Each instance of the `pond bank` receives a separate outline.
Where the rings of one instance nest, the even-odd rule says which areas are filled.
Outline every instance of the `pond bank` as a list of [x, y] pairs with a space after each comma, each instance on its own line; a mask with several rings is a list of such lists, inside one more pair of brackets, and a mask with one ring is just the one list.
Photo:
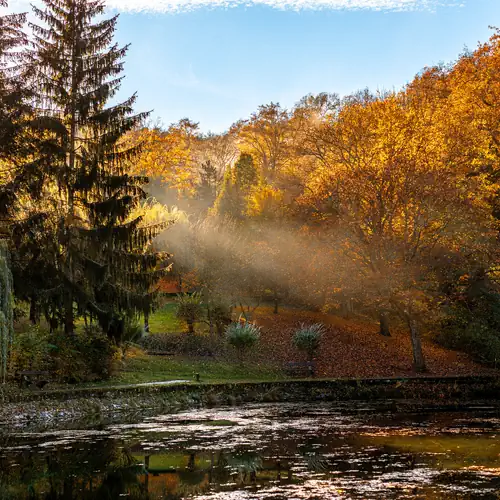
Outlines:
[[3, 395], [0, 401], [0, 429], [31, 427], [47, 428], [88, 423], [94, 425], [102, 421], [132, 419], [149, 415], [179, 411], [183, 409], [266, 402], [302, 402], [362, 400], [366, 401], [387, 400], [401, 401], [408, 400], [426, 400], [441, 404], [457, 405], [464, 401], [487, 401], [500, 400], [500, 378], [488, 376], [472, 377], [433, 377], [374, 379], [297, 380], [262, 382], [206, 383], [183, 382], [140, 384], [135, 385], [80, 388], [68, 390], [51, 390]]

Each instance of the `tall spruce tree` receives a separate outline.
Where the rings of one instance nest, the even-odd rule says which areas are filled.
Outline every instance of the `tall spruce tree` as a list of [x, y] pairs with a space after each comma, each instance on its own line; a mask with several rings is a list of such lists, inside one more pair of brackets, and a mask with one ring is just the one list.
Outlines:
[[[25, 14], [10, 14], [0, 16], [0, 221], [0, 233], [5, 236], [9, 231], [10, 214], [15, 204], [16, 191], [14, 180], [16, 175], [18, 159], [25, 154], [22, 138], [22, 132], [23, 124], [26, 113], [26, 89], [18, 75], [14, 64], [14, 57], [12, 52], [18, 50], [20, 46], [26, 43], [26, 38], [22, 30], [25, 20]], [[0, 0], [0, 7], [7, 7], [7, 0]]]
[[[41, 24], [30, 24], [33, 34], [31, 47], [24, 55], [25, 75], [32, 85], [38, 123], [42, 142], [33, 167], [45, 176], [44, 189], [47, 195], [53, 238], [48, 243], [47, 251], [37, 257], [49, 284], [31, 299], [40, 303], [54, 326], [63, 323], [66, 334], [74, 331], [74, 315], [88, 314], [97, 319], [110, 336], [117, 336], [116, 323], [121, 314], [131, 311], [149, 313], [153, 301], [155, 284], [164, 273], [161, 255], [152, 251], [152, 240], [165, 228], [164, 223], [145, 227], [141, 217], [132, 218], [131, 213], [146, 197], [143, 187], [148, 178], [127, 175], [126, 166], [140, 152], [140, 147], [128, 148], [122, 139], [125, 134], [139, 125], [149, 114], [133, 114], [134, 96], [122, 103], [106, 106], [119, 90], [122, 79], [123, 60], [129, 46], [121, 48], [112, 43], [118, 16], [104, 20], [105, 8], [102, 0], [44, 0], [45, 9], [32, 7]], [[23, 233], [20, 238], [33, 258], [33, 246]]]
[[[4, 160], [17, 153], [18, 144], [16, 140], [18, 135], [20, 118], [25, 110], [22, 105], [24, 90], [13, 66], [13, 57], [12, 50], [26, 43], [26, 38], [22, 30], [26, 18], [25, 14], [9, 14], [0, 16], [0, 159]], [[7, 0], [0, 0], [0, 7], [7, 7]]]
[[[0, 16], [0, 220], [0, 238], [4, 238], [10, 234], [11, 211], [16, 202], [13, 182], [15, 167], [14, 158], [18, 157], [20, 152], [19, 141], [21, 117], [23, 113], [23, 88], [18, 80], [14, 75], [10, 64], [11, 60], [11, 51], [23, 43], [25, 39], [22, 30], [25, 20], [25, 15], [16, 14]], [[13, 291], [7, 240], [0, 239], [0, 382], [5, 382], [10, 349], [13, 339]], [[0, 7], [7, 7], [6, 0], [0, 0]]]
[[242, 153], [233, 168], [228, 168], [225, 174], [222, 188], [214, 204], [214, 213], [223, 217], [229, 217], [235, 219], [241, 219], [246, 211], [247, 197], [251, 189], [258, 181], [258, 173], [252, 155], [246, 153]]

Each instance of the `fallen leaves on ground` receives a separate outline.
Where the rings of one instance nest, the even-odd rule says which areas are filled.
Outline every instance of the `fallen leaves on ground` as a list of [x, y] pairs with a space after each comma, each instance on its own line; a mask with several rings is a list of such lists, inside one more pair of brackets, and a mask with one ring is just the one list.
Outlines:
[[[384, 337], [379, 334], [377, 325], [319, 313], [284, 308], [278, 315], [273, 314], [271, 309], [263, 308], [256, 312], [256, 322], [262, 329], [259, 357], [264, 360], [273, 360], [281, 363], [304, 360], [305, 356], [294, 348], [292, 341], [294, 330], [302, 324], [322, 323], [327, 328], [316, 361], [318, 377], [345, 377], [366, 378], [410, 376], [415, 375], [412, 365], [412, 351], [409, 333], [403, 329], [393, 329], [391, 337]], [[499, 374], [500, 371], [485, 367], [472, 361], [466, 354], [448, 350], [437, 345], [427, 338], [423, 338], [423, 349], [429, 376], [467, 376], [483, 374]]]

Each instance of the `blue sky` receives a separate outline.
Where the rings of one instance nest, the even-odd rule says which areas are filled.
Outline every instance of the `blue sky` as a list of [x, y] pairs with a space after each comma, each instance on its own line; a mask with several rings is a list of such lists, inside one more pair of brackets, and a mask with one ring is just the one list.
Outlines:
[[[117, 36], [119, 43], [132, 43], [126, 63], [126, 78], [122, 90], [124, 96], [138, 90], [138, 110], [154, 110], [153, 116], [166, 125], [185, 117], [199, 122], [203, 131], [222, 132], [238, 119], [246, 117], [260, 105], [274, 101], [290, 107], [307, 93], [334, 92], [344, 95], [365, 87], [376, 89], [399, 89], [426, 65], [453, 61], [465, 47], [474, 48], [479, 41], [486, 41], [492, 33], [488, 25], [500, 26], [500, 0], [249, 0], [244, 7], [239, 0], [109, 0], [122, 11]], [[11, 8], [20, 7], [12, 0]]]

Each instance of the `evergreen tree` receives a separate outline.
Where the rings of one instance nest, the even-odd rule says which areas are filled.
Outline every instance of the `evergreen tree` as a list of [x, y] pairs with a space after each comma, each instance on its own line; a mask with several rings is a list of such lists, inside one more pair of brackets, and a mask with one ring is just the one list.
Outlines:
[[237, 219], [244, 216], [247, 206], [247, 198], [251, 189], [258, 181], [258, 173], [252, 155], [243, 152], [233, 168], [228, 168], [225, 174], [221, 191], [214, 205], [214, 210], [217, 215], [229, 217]]
[[216, 198], [219, 179], [217, 169], [210, 159], [200, 165], [200, 181], [197, 190], [197, 199], [207, 202], [207, 206], [212, 206]]
[[[19, 230], [19, 245], [25, 245], [27, 255], [21, 257], [21, 261], [37, 262], [47, 280], [48, 285], [31, 294], [31, 301], [40, 304], [55, 326], [63, 322], [66, 333], [74, 332], [74, 313], [96, 317], [110, 336], [118, 336], [116, 325], [121, 315], [131, 311], [149, 313], [154, 297], [154, 285], [164, 273], [161, 264], [162, 256], [152, 251], [152, 242], [166, 224], [143, 225], [142, 217], [132, 218], [131, 213], [146, 197], [143, 187], [148, 178], [127, 175], [126, 167], [140, 151], [140, 146], [129, 148], [122, 139], [125, 134], [140, 125], [148, 113], [133, 115], [134, 96], [122, 103], [107, 107], [108, 101], [116, 95], [122, 81], [123, 59], [129, 47], [118, 47], [113, 41], [118, 16], [103, 20], [104, 4], [101, 0], [44, 0], [45, 9], [32, 8], [43, 25], [30, 24], [33, 34], [32, 48], [24, 54], [25, 75], [32, 85], [41, 140], [38, 155], [32, 165], [45, 179], [44, 188], [47, 210], [43, 217], [50, 236], [44, 242], [47, 246], [36, 258], [31, 235]], [[23, 267], [20, 273], [28, 274], [26, 282], [34, 278], [33, 267]]]
[[241, 191], [246, 194], [258, 181], [258, 175], [253, 156], [247, 153], [242, 153], [234, 168], [234, 182], [240, 192]]
[[[8, 225], [15, 200], [16, 193], [14, 180], [16, 175], [16, 161], [25, 154], [22, 138], [23, 119], [26, 113], [26, 90], [17, 76], [12, 51], [25, 44], [26, 38], [22, 31], [25, 20], [25, 14], [12, 14], [0, 16], [0, 216], [1, 234], [8, 234]], [[0, 7], [7, 7], [7, 0], [0, 0]]]
[[[22, 30], [25, 20], [25, 14], [11, 14], [0, 16], [0, 159], [4, 160], [17, 152], [19, 146], [16, 140], [19, 130], [19, 121], [25, 109], [22, 105], [23, 97], [23, 89], [19, 80], [16, 76], [15, 68], [12, 64], [13, 60], [12, 50], [26, 43], [26, 38]], [[0, 7], [7, 7], [7, 0], [0, 0]]]

